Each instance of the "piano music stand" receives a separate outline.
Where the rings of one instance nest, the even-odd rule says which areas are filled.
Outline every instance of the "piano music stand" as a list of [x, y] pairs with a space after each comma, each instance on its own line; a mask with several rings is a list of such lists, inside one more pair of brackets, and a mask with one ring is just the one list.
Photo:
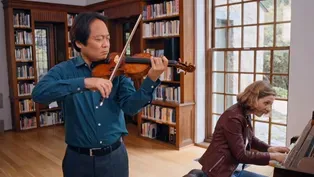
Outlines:
[[[297, 138], [295, 145], [290, 151], [283, 165], [284, 166], [275, 166], [274, 170], [274, 174], [273, 177], [314, 177], [314, 127], [313, 129], [314, 121], [314, 112], [313, 110], [312, 118], [306, 126], [303, 131], [300, 137]], [[295, 141], [295, 136], [294, 139], [290, 141]]]

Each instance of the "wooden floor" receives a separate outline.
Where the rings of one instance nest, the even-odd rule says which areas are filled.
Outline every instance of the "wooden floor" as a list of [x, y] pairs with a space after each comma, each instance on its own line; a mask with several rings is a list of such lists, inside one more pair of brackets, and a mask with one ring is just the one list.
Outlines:
[[[61, 165], [66, 146], [64, 142], [64, 130], [62, 126], [57, 126], [53, 127], [45, 128], [19, 133], [13, 132], [7, 132], [3, 135], [0, 135], [0, 177], [62, 177]], [[128, 127], [130, 134], [125, 140], [129, 156], [130, 177], [181, 177], [193, 168], [200, 168], [200, 165], [193, 160], [200, 157], [205, 150], [204, 148], [193, 146], [178, 151], [170, 148], [159, 143], [153, 143], [136, 136], [135, 130], [135, 126], [130, 124]], [[269, 167], [264, 167], [254, 166], [249, 169], [251, 171], [255, 171], [268, 176], [272, 176], [272, 169]]]

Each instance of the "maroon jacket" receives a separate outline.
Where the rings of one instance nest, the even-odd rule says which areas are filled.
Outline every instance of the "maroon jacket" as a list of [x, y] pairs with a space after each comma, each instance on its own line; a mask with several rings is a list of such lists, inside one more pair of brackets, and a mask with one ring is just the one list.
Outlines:
[[[269, 165], [270, 156], [267, 150], [270, 146], [255, 137], [253, 131], [250, 121], [245, 113], [246, 111], [244, 107], [237, 103], [229, 108], [222, 114], [217, 123], [211, 144], [200, 159], [199, 162], [202, 166], [202, 170], [210, 177], [230, 177], [233, 173], [239, 163], [249, 164], [264, 165]], [[246, 150], [246, 137], [248, 140], [248, 146], [258, 151], [254, 151]]]

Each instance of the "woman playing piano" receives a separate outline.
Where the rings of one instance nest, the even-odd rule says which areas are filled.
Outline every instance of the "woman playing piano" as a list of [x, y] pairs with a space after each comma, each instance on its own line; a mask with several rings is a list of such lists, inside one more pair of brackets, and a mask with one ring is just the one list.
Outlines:
[[243, 168], [236, 170], [237, 166], [241, 163], [244, 164], [267, 165], [274, 160], [280, 163], [282, 163], [286, 157], [286, 153], [290, 150], [286, 147], [280, 147], [270, 146], [257, 138], [254, 135], [251, 122], [251, 115], [261, 116], [270, 112], [276, 95], [275, 91], [267, 81], [256, 81], [250, 85], [241, 93], [237, 95], [237, 103], [227, 109], [220, 117], [216, 125], [211, 143], [208, 148], [198, 162], [202, 165], [202, 171], [205, 173], [204, 176], [211, 177], [239, 177], [237, 176], [246, 177], [248, 176], [253, 177], [260, 177], [261, 175], [243, 170]]

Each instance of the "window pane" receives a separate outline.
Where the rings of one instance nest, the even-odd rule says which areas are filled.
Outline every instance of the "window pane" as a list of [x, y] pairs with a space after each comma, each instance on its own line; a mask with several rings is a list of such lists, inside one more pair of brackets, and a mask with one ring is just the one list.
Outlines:
[[285, 101], [275, 100], [273, 104], [272, 113], [272, 122], [281, 123], [286, 124], [287, 120], [287, 101]]
[[228, 51], [227, 54], [226, 70], [227, 71], [238, 71], [239, 65], [239, 52], [237, 51]]
[[256, 81], [261, 80], [262, 80], [270, 82], [270, 76], [269, 75], [265, 75], [257, 74], [255, 78]]
[[214, 0], [216, 6], [219, 5], [227, 4], [227, 0]]
[[255, 116], [255, 118], [254, 116], [255, 120], [268, 121], [269, 121], [269, 114], [267, 115], [262, 115], [261, 117]]
[[268, 123], [256, 122], [255, 121], [255, 126], [254, 128], [255, 132], [255, 136], [261, 140], [267, 143], [268, 143], [269, 128]]
[[243, 46], [244, 48], [249, 47], [256, 47], [257, 45], [257, 27], [255, 26], [251, 26], [247, 27], [244, 27], [243, 31], [244, 35], [243, 33], [243, 39], [244, 41]]
[[212, 134], [214, 132], [217, 122], [220, 116], [216, 115], [211, 115], [213, 116], [212, 123]]
[[237, 102], [236, 96], [232, 96], [228, 95], [226, 97], [226, 109], [227, 109], [231, 106]]
[[244, 90], [248, 85], [252, 84], [254, 79], [254, 75], [252, 74], [241, 74], [240, 77], [240, 92], [244, 91]]
[[215, 27], [225, 27], [227, 24], [227, 6], [221, 6], [223, 7], [219, 7], [215, 8], [215, 18], [216, 20]]
[[257, 2], [250, 2], [248, 3], [244, 3], [244, 24], [257, 24]]
[[241, 28], [239, 27], [235, 28], [229, 28], [229, 45], [227, 45], [231, 48], [240, 48], [241, 46]]
[[257, 51], [256, 54], [257, 55], [256, 58], [256, 72], [259, 73], [270, 73], [270, 53], [271, 55], [270, 51]]
[[288, 76], [282, 76], [277, 75], [273, 76], [273, 79], [272, 84], [275, 90], [276, 90], [277, 96], [277, 97], [287, 99], [288, 97]]
[[271, 145], [274, 146], [286, 146], [286, 127], [284, 126], [275, 125], [271, 125]]
[[219, 92], [223, 93], [224, 91], [224, 74], [222, 73], [213, 73], [213, 92]]
[[274, 0], [262, 0], [264, 1], [260, 1], [259, 6], [260, 7], [259, 10], [259, 22], [261, 23], [265, 23], [274, 22]]
[[227, 30], [225, 29], [216, 29], [215, 32], [215, 48], [226, 48], [227, 46]]
[[274, 54], [273, 67], [273, 72], [275, 73], [288, 74], [288, 73], [289, 68], [288, 70], [289, 64], [288, 66], [289, 58], [289, 51], [287, 50], [274, 50]]
[[241, 54], [241, 66], [240, 68], [241, 72], [254, 72], [254, 51], [242, 51]]
[[232, 26], [241, 25], [241, 6], [242, 8], [241, 4], [236, 4], [234, 5], [230, 5], [229, 8], [229, 26]]
[[224, 110], [224, 95], [220, 94], [213, 94], [213, 105], [212, 103], [213, 107], [212, 106], [213, 110], [213, 113], [220, 114], [222, 114]]
[[286, 23], [282, 24], [277, 24], [276, 31], [276, 46], [290, 46], [290, 23]]
[[229, 0], [229, 3], [234, 3], [241, 2], [241, 0]]
[[213, 54], [213, 71], [224, 71], [224, 52], [216, 51]]
[[290, 21], [291, 19], [291, 0], [277, 0], [277, 11], [276, 13], [277, 17], [277, 21]]
[[259, 28], [259, 47], [272, 47], [274, 44], [274, 40], [273, 42], [274, 37], [273, 32], [274, 29], [272, 28], [275, 26], [271, 25], [261, 25]]
[[233, 94], [237, 94], [238, 92], [238, 74], [226, 74], [226, 88], [225, 86], [226, 93]]
[[36, 56], [37, 70], [38, 78], [36, 79], [40, 80], [48, 71], [48, 58], [47, 37], [47, 33], [45, 29], [35, 29], [35, 42]]

